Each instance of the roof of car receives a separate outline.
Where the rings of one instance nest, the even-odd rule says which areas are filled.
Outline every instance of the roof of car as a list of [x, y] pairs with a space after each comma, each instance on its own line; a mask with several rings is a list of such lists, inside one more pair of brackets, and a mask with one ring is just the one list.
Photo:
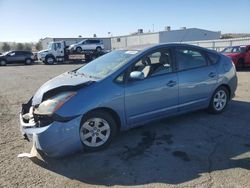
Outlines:
[[211, 50], [197, 46], [188, 44], [180, 43], [161, 43], [159, 44], [148, 44], [144, 45], [132, 46], [119, 49], [120, 50], [134, 50], [141, 51], [153, 48], [162, 47], [189, 47], [196, 48], [209, 51], [214, 51], [212, 50]]
[[241, 47], [246, 47], [250, 46], [250, 45], [238, 45], [234, 46], [230, 46], [226, 48], [228, 48]]

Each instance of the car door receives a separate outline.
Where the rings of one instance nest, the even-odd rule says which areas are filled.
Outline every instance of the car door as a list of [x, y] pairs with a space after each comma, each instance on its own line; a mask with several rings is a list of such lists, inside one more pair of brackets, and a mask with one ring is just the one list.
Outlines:
[[62, 43], [54, 43], [54, 54], [52, 54], [56, 57], [63, 57], [64, 55], [64, 51]]
[[18, 62], [18, 58], [19, 60], [18, 56], [18, 52], [17, 51], [14, 51], [10, 52], [7, 56], [7, 60], [9, 63], [13, 63]]
[[145, 56], [139, 61], [134, 64], [129, 71], [128, 76], [131, 72], [138, 71], [143, 72], [145, 78], [141, 80], [132, 80], [128, 79], [125, 88], [125, 110], [127, 123], [131, 125], [143, 122], [164, 116], [170, 114], [177, 113], [178, 97], [178, 83], [177, 74], [178, 73], [174, 72], [171, 51], [168, 49], [162, 49], [151, 53]]
[[98, 43], [99, 45], [99, 40], [90, 40], [90, 48], [91, 50], [95, 50], [97, 46]]
[[24, 62], [25, 61], [27, 52], [25, 51], [17, 51], [16, 54], [17, 62]]
[[91, 48], [90, 40], [87, 40], [83, 41], [83, 42], [81, 46], [82, 50], [90, 50]]
[[216, 86], [218, 77], [216, 72], [215, 65], [209, 65], [207, 55], [199, 49], [187, 47], [180, 47], [176, 48], [175, 52], [176, 61], [178, 69], [179, 91], [179, 111], [189, 111], [197, 109], [204, 107], [208, 104], [210, 100], [211, 94], [214, 90]]
[[245, 58], [245, 63], [248, 65], [246, 66], [250, 66], [250, 47], [249, 45], [246, 49]]

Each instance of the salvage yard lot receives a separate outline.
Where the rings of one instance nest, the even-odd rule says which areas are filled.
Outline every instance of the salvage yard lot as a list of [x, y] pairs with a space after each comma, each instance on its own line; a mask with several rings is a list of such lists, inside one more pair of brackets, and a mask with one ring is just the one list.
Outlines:
[[22, 139], [18, 125], [18, 114], [22, 103], [26, 102], [43, 83], [53, 77], [63, 72], [77, 68], [82, 65], [76, 64], [74, 65], [58, 65], [48, 66], [44, 65], [22, 66], [12, 66], [0, 67], [0, 174], [0, 187], [74, 187], [119, 186], [164, 187], [240, 187], [245, 188], [250, 186], [250, 71], [246, 70], [238, 73], [239, 82], [236, 96], [222, 115], [210, 115], [203, 111], [196, 112], [151, 123], [146, 126], [134, 129], [121, 133], [108, 149], [99, 152], [87, 153], [82, 152], [60, 159], [49, 159], [41, 156], [32, 159], [22, 158], [17, 158], [17, 155], [23, 152], [29, 152], [32, 144]]

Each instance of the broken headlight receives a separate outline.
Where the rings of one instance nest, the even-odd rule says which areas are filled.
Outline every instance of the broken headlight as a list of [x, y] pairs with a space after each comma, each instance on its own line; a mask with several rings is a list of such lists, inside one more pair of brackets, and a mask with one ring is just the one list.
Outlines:
[[51, 115], [56, 111], [66, 102], [71, 98], [76, 95], [76, 92], [63, 92], [61, 93], [56, 95], [44, 101], [34, 110], [34, 114], [43, 115]]

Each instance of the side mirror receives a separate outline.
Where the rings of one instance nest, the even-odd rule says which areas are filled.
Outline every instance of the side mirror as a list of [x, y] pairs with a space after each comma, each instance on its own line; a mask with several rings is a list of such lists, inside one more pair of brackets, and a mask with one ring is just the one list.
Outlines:
[[143, 72], [139, 71], [134, 71], [132, 72], [131, 72], [129, 77], [131, 81], [132, 80], [143, 80], [145, 77]]

